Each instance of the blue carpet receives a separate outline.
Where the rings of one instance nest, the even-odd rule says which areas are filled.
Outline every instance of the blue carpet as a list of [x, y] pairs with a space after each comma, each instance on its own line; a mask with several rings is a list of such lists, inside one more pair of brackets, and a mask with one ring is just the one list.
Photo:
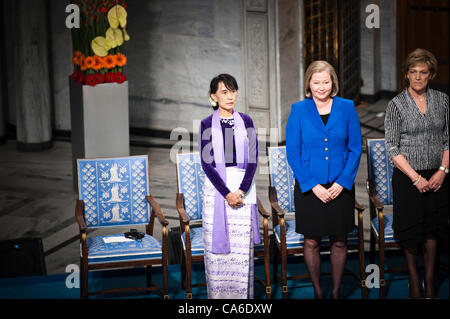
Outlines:
[[[59, 274], [55, 275], [36, 276], [0, 279], [0, 299], [78, 299], [80, 295], [80, 290], [76, 288], [67, 288], [66, 281], [69, 274]], [[143, 268], [101, 271], [90, 272], [89, 282], [90, 290], [98, 290], [118, 287], [141, 286], [145, 284], [145, 272]], [[402, 273], [390, 273], [385, 275], [386, 283], [386, 299], [408, 299], [408, 279], [407, 272]], [[290, 299], [313, 299], [313, 289], [309, 279], [293, 281], [288, 281]], [[180, 265], [169, 265], [169, 291], [171, 299], [185, 299], [185, 291], [181, 289], [180, 278]], [[361, 299], [361, 294], [359, 283], [353, 276], [345, 275], [343, 279], [341, 296], [345, 299]], [[442, 299], [448, 299], [449, 291], [448, 271], [441, 270], [436, 273], [436, 282], [437, 296]], [[91, 297], [103, 299], [114, 298], [132, 299], [141, 298], [161, 298], [157, 293], [130, 292], [125, 293]], [[288, 262], [288, 276], [307, 272], [302, 257], [289, 257]], [[404, 267], [404, 260], [402, 256], [393, 252], [387, 252], [387, 268]], [[204, 281], [203, 264], [195, 264], [193, 268], [193, 283]], [[325, 296], [329, 298], [332, 284], [330, 276], [321, 276], [321, 283]], [[351, 254], [347, 261], [347, 268], [359, 274], [359, 266], [358, 259]], [[279, 283], [273, 279], [271, 272], [273, 299], [278, 299], [282, 298], [281, 289]], [[193, 292], [194, 299], [207, 299], [206, 287], [194, 287]], [[162, 287], [161, 267], [153, 267], [153, 281]], [[264, 268], [262, 260], [256, 260], [255, 265], [255, 275], [264, 279]], [[265, 299], [265, 289], [255, 282], [255, 299]], [[322, 272], [330, 272], [330, 264], [327, 255], [321, 257], [322, 263]], [[368, 289], [370, 299], [376, 299], [379, 295], [379, 288]], [[448, 256], [442, 256], [441, 260], [448, 264]], [[423, 268], [419, 273], [423, 279]], [[368, 255], [366, 257], [366, 266], [369, 262]]]

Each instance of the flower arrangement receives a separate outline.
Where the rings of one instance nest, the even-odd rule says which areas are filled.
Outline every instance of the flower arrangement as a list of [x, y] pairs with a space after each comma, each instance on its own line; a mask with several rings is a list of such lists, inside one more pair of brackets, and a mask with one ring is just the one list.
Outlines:
[[74, 71], [70, 77], [78, 83], [93, 86], [102, 83], [122, 83], [127, 80], [122, 71], [127, 62], [127, 58], [123, 52], [123, 46], [125, 41], [129, 41], [130, 37], [125, 29], [127, 21], [127, 14], [126, 9], [127, 5], [125, 0], [73, 0], [72, 2], [80, 7], [80, 28], [72, 28], [72, 34], [73, 56], [72, 61], [74, 65]]

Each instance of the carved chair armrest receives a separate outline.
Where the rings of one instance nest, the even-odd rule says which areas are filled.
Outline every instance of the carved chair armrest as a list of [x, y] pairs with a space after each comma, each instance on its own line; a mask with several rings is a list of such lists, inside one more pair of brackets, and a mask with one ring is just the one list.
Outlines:
[[270, 214], [266, 211], [261, 202], [259, 199], [257, 199], [258, 211], [262, 217], [267, 218], [271, 217], [270, 216]]
[[357, 210], [358, 214], [357, 219], [358, 217], [358, 230], [362, 235], [363, 233], [363, 213], [365, 209], [365, 207], [359, 203], [359, 202], [355, 200], [355, 209]]
[[83, 200], [78, 200], [76, 201], [75, 214], [76, 220], [78, 224], [80, 232], [81, 233], [86, 232], [87, 228], [87, 226], [85, 222], [83, 214], [84, 202]]
[[370, 201], [377, 211], [377, 216], [379, 224], [378, 226], [379, 232], [379, 237], [380, 241], [384, 242], [384, 219], [383, 215], [384, 205], [375, 193], [375, 187], [372, 180], [368, 179], [367, 180], [366, 187], [369, 197]]
[[163, 227], [167, 226], [169, 223], [165, 218], [161, 208], [160, 206], [154, 198], [153, 196], [149, 195], [145, 197], [147, 198], [146, 199], [151, 206], [152, 208], [152, 212], [156, 213], [156, 215], [158, 218], [158, 219]]
[[359, 202], [355, 200], [355, 209], [360, 213], [362, 213], [365, 209], [365, 207], [359, 203]]
[[382, 203], [378, 197], [375, 192], [375, 187], [372, 180], [368, 179], [367, 178], [366, 188], [369, 196], [370, 202], [374, 205], [378, 212], [382, 212], [384, 208], [384, 204]]
[[177, 193], [176, 196], [176, 207], [179, 214], [181, 220], [183, 224], [189, 224], [190, 219], [189, 218], [184, 208], [184, 195], [181, 193]]
[[283, 209], [280, 207], [278, 203], [276, 190], [273, 186], [269, 186], [269, 200], [271, 204], [272, 209], [276, 212], [279, 217], [284, 217], [285, 213]]

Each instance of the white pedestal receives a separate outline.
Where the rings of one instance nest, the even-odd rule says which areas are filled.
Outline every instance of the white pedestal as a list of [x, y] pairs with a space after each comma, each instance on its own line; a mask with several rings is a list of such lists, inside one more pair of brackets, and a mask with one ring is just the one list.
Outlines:
[[95, 86], [81, 85], [77, 83], [69, 78], [70, 92], [72, 152], [73, 176], [74, 191], [78, 191], [77, 180], [77, 176], [76, 159], [81, 158], [116, 157], [123, 156], [129, 156], [129, 115], [128, 92], [128, 82], [120, 83], [107, 83], [99, 84]]

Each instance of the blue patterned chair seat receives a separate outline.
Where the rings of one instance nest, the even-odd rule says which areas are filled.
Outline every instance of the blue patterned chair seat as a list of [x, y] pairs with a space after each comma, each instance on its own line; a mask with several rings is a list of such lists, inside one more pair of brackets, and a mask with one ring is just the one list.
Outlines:
[[[145, 237], [140, 240], [130, 240], [124, 237], [123, 233], [115, 235], [111, 235], [91, 237], [87, 238], [88, 257], [88, 261], [90, 264], [95, 263], [113, 262], [122, 261], [131, 261], [147, 259], [160, 258], [162, 257], [161, 248], [162, 248], [161, 243], [152, 236], [145, 234]], [[115, 242], [120, 238], [125, 238], [125, 241]], [[106, 242], [109, 238], [111, 242]]]
[[[193, 256], [198, 255], [203, 255], [204, 253], [203, 232], [203, 228], [201, 227], [193, 227], [189, 229], [191, 230], [190, 231], [191, 250]], [[183, 232], [182, 236], [181, 236], [183, 248], [184, 252], [186, 250], [185, 241], [185, 232]]]
[[[302, 248], [304, 244], [304, 238], [303, 234], [296, 233], [295, 228], [295, 220], [285, 220], [286, 232], [286, 245], [287, 249], [294, 248]], [[358, 244], [358, 230], [356, 229], [352, 231], [352, 232], [348, 234], [347, 241], [347, 245], [354, 245]], [[278, 243], [280, 243], [280, 224], [274, 227], [275, 232], [275, 236]], [[321, 244], [325, 245], [329, 245], [330, 241], [328, 236], [324, 236], [321, 240]]]
[[[395, 242], [393, 228], [392, 229], [393, 215], [391, 214], [384, 214], [383, 216], [384, 232], [385, 242]], [[372, 218], [371, 225], [378, 238], [379, 234], [379, 224], [378, 217]]]

